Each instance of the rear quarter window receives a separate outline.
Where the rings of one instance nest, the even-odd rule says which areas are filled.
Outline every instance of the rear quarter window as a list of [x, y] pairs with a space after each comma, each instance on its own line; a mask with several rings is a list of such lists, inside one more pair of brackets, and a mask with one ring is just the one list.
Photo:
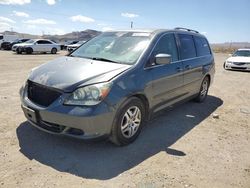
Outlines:
[[178, 34], [178, 35], [180, 42], [180, 53], [181, 59], [187, 59], [196, 57], [196, 51], [194, 42], [193, 37], [192, 35], [184, 34]]
[[203, 56], [211, 54], [208, 42], [207, 41], [205, 38], [201, 37], [194, 36], [194, 39], [197, 51], [197, 56]]

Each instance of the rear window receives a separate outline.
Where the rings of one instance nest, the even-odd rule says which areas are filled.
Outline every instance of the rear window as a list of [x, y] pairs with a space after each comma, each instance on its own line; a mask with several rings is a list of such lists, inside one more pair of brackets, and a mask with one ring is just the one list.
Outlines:
[[180, 42], [180, 51], [181, 59], [185, 59], [192, 58], [196, 57], [196, 51], [195, 46], [192, 35], [182, 34], [178, 34]]
[[195, 43], [197, 51], [197, 55], [200, 56], [202, 56], [211, 54], [208, 42], [207, 41], [205, 38], [201, 37], [194, 36]]

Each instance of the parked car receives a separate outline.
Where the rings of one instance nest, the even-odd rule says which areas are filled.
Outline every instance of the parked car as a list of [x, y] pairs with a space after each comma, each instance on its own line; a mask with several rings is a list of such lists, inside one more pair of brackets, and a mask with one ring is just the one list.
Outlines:
[[15, 53], [21, 54], [23, 52], [27, 52], [25, 53], [30, 54], [34, 52], [49, 52], [53, 54], [56, 54], [60, 49], [60, 45], [50, 40], [44, 39], [32, 39], [23, 43], [17, 44], [16, 44], [12, 47], [12, 51], [17, 52]]
[[66, 50], [67, 50], [68, 46], [68, 45], [72, 45], [78, 43], [79, 41], [80, 40], [76, 40], [72, 41], [69, 41], [64, 44], [63, 49]]
[[224, 69], [229, 70], [239, 70], [250, 71], [250, 49], [238, 49], [234, 54], [225, 61], [224, 66], [223, 64]]
[[32, 70], [27, 81], [20, 90], [22, 109], [29, 122], [40, 130], [60, 135], [66, 135], [83, 139], [92, 139], [102, 137], [107, 137], [114, 143], [118, 145], [125, 145], [134, 141], [139, 134], [143, 125], [155, 112], [184, 100], [194, 99], [198, 102], [202, 102], [206, 99], [209, 87], [213, 80], [215, 69], [213, 54], [206, 38], [197, 32], [189, 29], [178, 28], [171, 30], [145, 30], [115, 31], [105, 32], [87, 42], [68, 55], [42, 65]]
[[67, 49], [70, 53], [71, 52], [86, 42], [87, 41], [80, 41], [75, 44], [67, 45]]
[[11, 50], [13, 45], [26, 42], [27, 41], [31, 39], [16, 39], [16, 40], [8, 42], [3, 42], [1, 46], [3, 50]]
[[0, 35], [0, 48], [2, 48], [2, 43], [4, 42], [8, 42], [13, 41], [19, 38], [17, 35], [7, 35], [3, 34], [5, 35], [1, 34]]

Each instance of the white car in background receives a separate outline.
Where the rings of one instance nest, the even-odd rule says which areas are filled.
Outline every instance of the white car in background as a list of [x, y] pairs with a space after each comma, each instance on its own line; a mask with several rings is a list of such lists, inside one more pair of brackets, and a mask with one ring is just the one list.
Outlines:
[[243, 70], [250, 71], [250, 49], [238, 49], [234, 54], [225, 61], [224, 65], [224, 69], [229, 70]]
[[75, 44], [72, 44], [67, 46], [67, 50], [70, 52], [74, 50], [83, 44], [87, 42], [85, 41], [80, 41]]
[[21, 54], [22, 52], [26, 52], [27, 54], [31, 54], [34, 52], [40, 52], [38, 53], [44, 52], [42, 53], [48, 52], [52, 54], [56, 54], [60, 49], [60, 45], [50, 40], [46, 39], [32, 39], [23, 43], [17, 44], [12, 47], [12, 51], [17, 52], [15, 53]]

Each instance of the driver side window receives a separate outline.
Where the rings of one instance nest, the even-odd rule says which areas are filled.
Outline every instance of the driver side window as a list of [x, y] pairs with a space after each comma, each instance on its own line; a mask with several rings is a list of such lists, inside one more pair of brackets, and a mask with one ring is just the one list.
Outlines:
[[155, 57], [155, 55], [160, 54], [167, 54], [171, 55], [171, 62], [178, 61], [178, 56], [177, 47], [174, 34], [166, 34], [162, 37], [161, 37], [154, 49], [153, 54], [152, 52], [152, 57]]

